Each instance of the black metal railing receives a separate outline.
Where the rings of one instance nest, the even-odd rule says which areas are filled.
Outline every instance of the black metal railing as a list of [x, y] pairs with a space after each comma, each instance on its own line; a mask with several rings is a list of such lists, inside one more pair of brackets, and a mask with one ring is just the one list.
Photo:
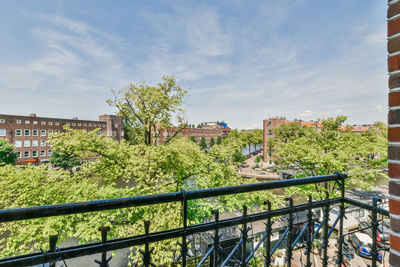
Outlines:
[[[137, 266], [157, 266], [152, 261], [152, 252], [151, 243], [172, 239], [181, 239], [180, 246], [180, 254], [174, 261], [182, 266], [248, 266], [257, 253], [263, 255], [264, 266], [271, 266], [271, 260], [274, 254], [285, 242], [286, 263], [290, 266], [293, 259], [293, 250], [302, 245], [306, 259], [304, 266], [311, 266], [311, 255], [313, 242], [318, 235], [322, 235], [322, 266], [328, 266], [328, 255], [329, 239], [337, 228], [338, 233], [337, 256], [334, 264], [341, 267], [345, 256], [343, 249], [345, 243], [343, 226], [346, 205], [352, 205], [367, 210], [371, 212], [373, 240], [372, 247], [372, 267], [376, 266], [379, 257], [376, 239], [376, 234], [378, 230], [378, 214], [389, 216], [388, 211], [378, 207], [379, 200], [375, 198], [372, 205], [351, 199], [345, 197], [345, 181], [347, 175], [338, 173], [331, 175], [261, 183], [190, 191], [182, 190], [178, 192], [164, 194], [94, 201], [43, 206], [4, 210], [0, 210], [0, 223], [39, 218], [107, 210], [175, 202], [182, 202], [182, 217], [183, 227], [150, 233], [150, 221], [144, 221], [144, 235], [134, 236], [107, 240], [108, 227], [100, 227], [102, 241], [86, 244], [60, 248], [56, 248], [57, 236], [51, 236], [49, 250], [0, 259], [0, 266], [25, 266], [48, 263], [52, 266], [58, 261], [101, 253], [101, 259], [95, 261], [101, 266], [108, 266], [112, 259], [107, 257], [107, 252], [131, 247], [144, 246], [144, 250], [137, 249], [136, 253], [141, 253], [142, 261]], [[252, 214], [248, 214], [247, 207], [243, 206], [242, 216], [221, 220], [219, 211], [215, 209], [213, 221], [188, 226], [188, 201], [198, 199], [296, 186], [306, 185], [333, 182], [341, 192], [341, 197], [329, 198], [328, 194], [324, 200], [313, 200], [310, 195], [305, 204], [294, 205], [291, 198], [287, 198], [288, 206], [279, 209], [271, 210], [271, 203], [266, 202], [266, 210]], [[197, 234], [210, 232], [212, 242], [196, 263], [191, 259], [189, 253], [190, 238]], [[229, 253], [222, 254], [221, 229], [234, 226], [240, 228], [240, 236]], [[258, 221], [265, 221], [265, 230], [260, 239], [250, 251], [246, 244], [255, 237], [249, 235], [250, 225]], [[282, 217], [288, 223], [274, 246], [271, 241], [273, 218]], [[306, 218], [299, 231], [294, 232], [295, 214], [300, 212], [306, 212]], [[330, 209], [334, 205], [339, 205], [339, 214], [333, 222], [329, 222]], [[322, 209], [323, 215], [318, 226], [314, 226], [317, 220], [314, 215], [315, 209]]]

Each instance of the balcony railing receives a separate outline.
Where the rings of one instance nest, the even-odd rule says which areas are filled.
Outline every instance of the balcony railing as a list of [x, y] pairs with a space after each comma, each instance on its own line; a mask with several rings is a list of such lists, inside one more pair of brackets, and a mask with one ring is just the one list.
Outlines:
[[[157, 232], [149, 232], [150, 222], [145, 220], [144, 225], [145, 234], [141, 235], [107, 240], [108, 227], [100, 227], [102, 241], [80, 245], [56, 248], [57, 236], [50, 236], [49, 250], [0, 259], [0, 266], [25, 266], [49, 263], [49, 266], [55, 266], [57, 261], [63, 261], [74, 258], [101, 253], [103, 257], [95, 261], [101, 266], [109, 266], [111, 258], [107, 258], [107, 252], [132, 247], [144, 246], [144, 250], [137, 249], [136, 253], [142, 253], [142, 262], [136, 262], [137, 266], [157, 266], [152, 261], [152, 253], [151, 244], [170, 239], [181, 239], [180, 248], [176, 248], [181, 254], [173, 261], [182, 266], [249, 266], [251, 260], [256, 256], [262, 254], [263, 265], [271, 267], [273, 254], [284, 245], [287, 266], [292, 266], [293, 251], [300, 246], [303, 248], [302, 254], [306, 257], [304, 266], [312, 266], [311, 254], [313, 242], [318, 236], [322, 236], [322, 251], [321, 262], [323, 266], [328, 266], [328, 255], [329, 239], [337, 228], [338, 241], [335, 265], [342, 267], [345, 262], [346, 252], [345, 236], [350, 233], [344, 233], [344, 224], [346, 208], [351, 205], [371, 212], [372, 241], [371, 254], [372, 267], [377, 266], [379, 256], [377, 244], [378, 223], [378, 215], [389, 216], [388, 211], [378, 207], [379, 199], [374, 198], [371, 205], [345, 197], [345, 181], [347, 175], [338, 173], [333, 175], [294, 179], [253, 184], [191, 191], [182, 190], [178, 192], [163, 194], [63, 204], [4, 210], [0, 210], [0, 223], [39, 218], [141, 206], [175, 202], [181, 202], [183, 227]], [[324, 200], [313, 200], [309, 195], [307, 203], [294, 205], [292, 198], [287, 198], [288, 206], [279, 209], [271, 210], [271, 203], [266, 202], [266, 210], [249, 215], [245, 205], [241, 216], [220, 220], [219, 212], [215, 209], [213, 220], [199, 224], [188, 225], [188, 201], [213, 197], [296, 186], [325, 183], [335, 183], [336, 188], [341, 192], [340, 197], [330, 198], [328, 194]], [[189, 252], [195, 246], [190, 242], [196, 234], [203, 234], [210, 235], [211, 241], [198, 259], [194, 260]], [[224, 234], [222, 230], [227, 227], [240, 227], [240, 234], [228, 251], [222, 247], [223, 243], [221, 238]], [[255, 237], [250, 235], [251, 224], [258, 221], [265, 221], [265, 231], [255, 244]], [[273, 220], [278, 217], [284, 221], [285, 225], [278, 240], [272, 242], [271, 238], [273, 231]], [[294, 225], [299, 221], [296, 215], [301, 212], [306, 215], [299, 228], [295, 232]], [[338, 215], [335, 219], [329, 218], [331, 209], [333, 205], [338, 206]], [[314, 212], [318, 209], [322, 212], [322, 216], [316, 217]], [[249, 250], [248, 245], [249, 241], [255, 245]]]

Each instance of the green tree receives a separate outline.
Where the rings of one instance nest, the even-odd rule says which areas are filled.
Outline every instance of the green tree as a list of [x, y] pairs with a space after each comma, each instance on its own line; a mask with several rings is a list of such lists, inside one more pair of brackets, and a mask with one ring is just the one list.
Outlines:
[[250, 139], [250, 143], [253, 144], [255, 150], [258, 148], [255, 146], [262, 144], [263, 142], [263, 130], [261, 129], [255, 129], [252, 131], [252, 135]]
[[190, 139], [192, 142], [197, 143], [196, 140], [195, 136], [191, 136]]
[[211, 137], [210, 142], [210, 147], [213, 147], [215, 145], [215, 141], [214, 137]]
[[53, 152], [51, 156], [50, 161], [54, 166], [63, 168], [63, 169], [67, 170], [71, 169], [75, 166], [76, 166], [80, 165], [80, 161], [79, 157], [75, 157], [68, 154], [58, 152], [57, 150], [53, 150]]
[[[182, 129], [187, 126], [181, 114], [185, 112], [181, 107], [184, 97], [188, 92], [181, 88], [176, 82], [174, 77], [163, 76], [161, 81], [155, 86], [149, 86], [144, 83], [140, 84], [131, 85], [118, 91], [113, 91], [114, 99], [108, 99], [107, 103], [112, 106], [117, 107], [119, 116], [123, 117], [125, 129], [132, 140], [132, 143], [144, 143], [148, 145], [156, 144], [160, 136], [161, 130], [172, 126], [171, 119], [174, 114], [178, 114], [176, 118], [179, 124], [178, 128]], [[175, 134], [166, 141], [167, 142], [176, 136], [180, 131], [178, 130]]]
[[0, 139], [0, 166], [2, 166], [8, 164], [15, 164], [16, 158], [17, 158], [17, 154], [13, 152], [14, 148], [14, 146], [8, 143], [9, 142], [5, 139]]
[[221, 145], [222, 143], [222, 138], [223, 137], [219, 136], [218, 135], [216, 143], [217, 145]]
[[[384, 167], [387, 166], [387, 140], [370, 131], [364, 134], [355, 133], [349, 130], [343, 130], [342, 127], [347, 117], [343, 116], [339, 116], [336, 118], [329, 118], [322, 121], [323, 125], [321, 131], [314, 128], [306, 128], [294, 125], [283, 125], [274, 130], [274, 137], [272, 141], [274, 154], [277, 164], [283, 169], [297, 169], [296, 177], [314, 176], [331, 174], [335, 172], [342, 172], [351, 175], [350, 183], [356, 186], [366, 189], [373, 185], [377, 177], [381, 176], [385, 176]], [[331, 185], [321, 186], [316, 185], [300, 187], [292, 190], [298, 191], [305, 194], [311, 194], [315, 197], [322, 197], [325, 190], [332, 194], [338, 192], [333, 184]], [[382, 135], [385, 130], [380, 130]]]
[[200, 143], [200, 147], [203, 149], [207, 148], [207, 145], [205, 137], [201, 137]]
[[240, 150], [235, 151], [232, 155], [232, 158], [233, 162], [240, 163], [244, 162], [247, 158], [245, 155], [244, 156]]
[[[174, 192], [183, 188], [187, 190], [253, 183], [257, 180], [240, 177], [233, 167], [232, 154], [241, 148], [240, 140], [228, 137], [221, 145], [216, 145], [207, 153], [203, 153], [198, 146], [186, 138], [179, 137], [162, 146], [133, 145], [124, 140], [119, 142], [110, 138], [97, 136], [96, 131], [88, 132], [66, 128], [67, 132], [54, 134], [49, 140], [54, 150], [77, 157], [90, 159], [83, 164], [78, 172], [72, 173], [61, 169], [57, 171], [44, 166], [29, 166], [25, 168], [18, 168], [8, 165], [0, 168], [0, 205], [3, 209], [84, 201]], [[110, 226], [110, 236], [123, 237], [143, 234], [143, 220], [151, 220], [152, 232], [178, 228], [181, 224], [181, 215], [175, 211], [182, 208], [180, 202], [172, 203], [65, 216], [60, 216], [0, 224], [0, 234], [3, 238], [0, 251], [0, 258], [41, 249], [48, 249], [48, 235], [59, 234], [59, 243], [74, 237], [84, 243], [101, 240], [97, 230], [99, 225]], [[235, 211], [245, 204], [254, 210], [266, 200], [273, 200], [273, 208], [279, 207], [282, 198], [267, 190], [245, 194], [221, 196], [217, 198], [189, 201], [189, 223], [200, 223], [203, 219], [211, 216], [211, 211], [216, 208], [222, 212]], [[178, 247], [176, 239], [154, 243], [155, 249], [152, 255], [153, 262], [170, 267], [175, 252], [172, 248]], [[139, 255], [132, 252], [131, 256], [136, 263]], [[128, 186], [121, 186], [121, 180], [126, 181]]]

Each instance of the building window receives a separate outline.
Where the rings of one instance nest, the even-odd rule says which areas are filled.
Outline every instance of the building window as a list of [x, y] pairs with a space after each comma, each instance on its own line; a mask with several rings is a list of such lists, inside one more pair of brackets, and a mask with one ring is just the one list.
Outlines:
[[76, 126], [76, 123], [72, 123], [72, 126]]
[[32, 147], [38, 147], [38, 140], [32, 140]]
[[60, 133], [60, 130], [55, 130], [56, 133]]
[[19, 152], [15, 152], [15, 153], [17, 156], [17, 158], [21, 158], [21, 152], [17, 151]]
[[30, 121], [26, 120], [28, 121], [25, 121], [25, 124], [30, 124]]
[[48, 122], [48, 125], [53, 125], [53, 122]]
[[22, 147], [22, 141], [20, 140], [16, 140], [15, 143], [15, 147]]
[[45, 155], [45, 150], [41, 150], [40, 152], [40, 156], [44, 157]]
[[86, 127], [87, 125], [88, 124], [84, 123], [83, 126]]
[[105, 128], [105, 125], [103, 123], [102, 127]]
[[16, 129], [15, 131], [15, 135], [18, 136], [22, 136], [22, 130], [20, 129]]
[[37, 121], [33, 121], [33, 124], [37, 125], [39, 123]]
[[56, 124], [58, 127], [59, 123], [60, 122], [55, 122], [55, 126]]
[[50, 156], [52, 155], [52, 150], [48, 150], [47, 155]]
[[53, 132], [53, 130], [48, 130], [48, 135], [52, 134]]
[[41, 121], [41, 125], [45, 125], [47, 123], [45, 121]]
[[30, 152], [28, 151], [24, 151], [24, 158], [28, 158], [30, 156]]
[[40, 143], [41, 146], [46, 146], [46, 140], [41, 140]]
[[4, 119], [0, 119], [0, 123], [5, 123], [5, 120]]
[[18, 124], [21, 124], [21, 120], [16, 120], [17, 125]]
[[30, 140], [24, 140], [24, 147], [30, 147]]
[[270, 135], [272, 135], [272, 130], [268, 130], [268, 135], [272, 136]]
[[41, 136], [46, 136], [46, 130], [41, 130], [40, 133]]
[[38, 153], [38, 151], [32, 151], [32, 157], [37, 157]]
[[6, 129], [0, 129], [0, 136], [6, 136]]
[[24, 130], [24, 136], [30, 136], [30, 130]]
[[89, 127], [92, 127], [92, 125], [93, 124], [89, 123]]
[[78, 126], [81, 126], [81, 123], [78, 123]]
[[38, 136], [38, 131], [39, 130], [36, 129], [32, 130], [32, 136]]

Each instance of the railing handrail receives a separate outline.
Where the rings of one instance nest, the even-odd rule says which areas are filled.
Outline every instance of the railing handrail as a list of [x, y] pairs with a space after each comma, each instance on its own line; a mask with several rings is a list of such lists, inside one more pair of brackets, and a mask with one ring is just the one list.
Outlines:
[[[219, 228], [219, 229], [229, 227], [241, 225], [243, 222], [250, 223], [267, 219], [268, 215], [272, 218], [282, 216], [287, 214], [290, 212], [295, 213], [305, 211], [309, 208], [309, 204], [299, 204], [291, 208], [287, 207], [269, 211], [263, 211], [258, 213], [250, 214], [244, 217], [237, 217], [221, 220], [217, 222], [207, 222], [188, 226], [187, 228], [177, 228], [151, 233], [147, 235], [141, 235], [112, 239], [108, 240], [104, 243], [100, 242], [96, 242], [62, 248], [55, 252], [47, 252], [45, 255], [43, 252], [39, 252], [0, 259], [0, 264], [1, 266], [17, 262], [22, 265], [29, 264], [40, 264], [44, 263], [48, 260], [58, 258], [61, 253], [64, 259], [79, 257], [99, 253], [105, 250], [108, 251], [121, 249], [145, 244], [147, 242], [151, 243], [181, 237], [184, 232], [188, 235], [192, 235], [209, 231]], [[325, 200], [315, 201], [310, 204], [311, 208], [319, 208], [323, 207], [327, 204], [333, 205], [341, 203], [341, 197]]]
[[294, 179], [251, 184], [205, 189], [189, 191], [184, 191], [161, 194], [122, 198], [70, 203], [29, 207], [21, 208], [0, 210], [0, 223], [5, 222], [56, 216], [98, 211], [132, 207], [158, 204], [182, 201], [184, 193], [186, 200], [190, 200], [227, 195], [282, 188], [326, 182], [337, 181], [347, 178], [347, 174], [338, 173], [330, 175]]

